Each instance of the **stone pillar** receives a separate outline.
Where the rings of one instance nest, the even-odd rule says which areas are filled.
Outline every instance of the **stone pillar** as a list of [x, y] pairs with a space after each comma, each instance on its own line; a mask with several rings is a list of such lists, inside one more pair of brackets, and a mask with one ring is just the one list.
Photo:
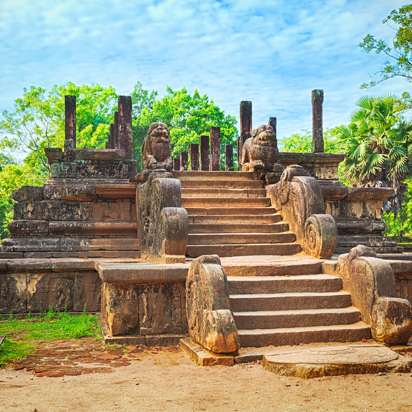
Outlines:
[[211, 127], [210, 132], [210, 170], [215, 171], [220, 171], [220, 137], [221, 139], [220, 132], [220, 127]]
[[65, 98], [65, 140], [73, 140], [74, 145], [73, 146], [75, 149], [76, 145], [76, 96], [66, 95]]
[[252, 127], [252, 101], [240, 101], [240, 136], [238, 137], [237, 146], [238, 170], [241, 171], [242, 169], [242, 161], [241, 163], [243, 145], [246, 140], [251, 137]]
[[180, 171], [180, 159], [178, 158], [174, 158], [173, 161], [173, 170], [176, 171]]
[[199, 169], [199, 144], [190, 144], [190, 170], [193, 171], [198, 171]]
[[312, 153], [324, 153], [323, 127], [323, 112], [322, 108], [324, 97], [324, 91], [320, 89], [316, 89], [312, 91], [312, 116], [313, 120], [312, 137]]
[[277, 118], [275, 117], [270, 117], [268, 122], [268, 126], [269, 125], [273, 128], [276, 139], [277, 137]]
[[114, 115], [114, 140], [115, 148], [119, 148], [119, 138], [118, 140], [119, 132], [119, 114], [117, 110]]
[[114, 132], [114, 123], [110, 124], [110, 128], [109, 143], [109, 148], [111, 149], [115, 149]]
[[183, 171], [187, 171], [188, 169], [188, 152], [181, 152], [180, 155], [180, 170]]
[[201, 136], [200, 137], [200, 170], [203, 171], [209, 171], [209, 136], [205, 135]]
[[232, 171], [234, 170], [233, 165], [233, 146], [231, 145], [225, 145], [225, 170], [228, 171]]
[[118, 137], [119, 141], [119, 148], [125, 150], [125, 159], [130, 160], [132, 159], [132, 100], [130, 96], [119, 96], [118, 101], [119, 123], [119, 133]]

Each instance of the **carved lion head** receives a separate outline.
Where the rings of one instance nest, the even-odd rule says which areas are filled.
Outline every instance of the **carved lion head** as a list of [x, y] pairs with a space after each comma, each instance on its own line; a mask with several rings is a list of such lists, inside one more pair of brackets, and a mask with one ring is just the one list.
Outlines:
[[166, 124], [160, 122], [156, 122], [151, 124], [148, 131], [148, 135], [146, 136], [150, 137], [150, 139], [152, 143], [168, 143], [170, 138], [170, 133]]
[[256, 129], [252, 131], [252, 139], [253, 145], [268, 146], [275, 146], [276, 144], [276, 136], [273, 129], [270, 125], [261, 125]]

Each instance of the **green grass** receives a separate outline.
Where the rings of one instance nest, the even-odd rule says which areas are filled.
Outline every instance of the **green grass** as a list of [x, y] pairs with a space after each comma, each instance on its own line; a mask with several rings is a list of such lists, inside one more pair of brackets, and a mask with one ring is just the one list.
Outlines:
[[65, 339], [75, 339], [83, 337], [95, 337], [99, 340], [101, 333], [97, 316], [87, 315], [85, 311], [79, 315], [71, 315], [65, 312], [54, 311], [51, 307], [48, 312], [41, 313], [40, 317], [33, 318], [29, 312], [25, 319], [15, 319], [12, 314], [7, 320], [0, 320], [0, 335], [5, 335], [6, 339], [0, 347], [0, 365], [4, 365], [7, 361], [21, 359], [25, 357], [36, 350], [36, 344], [40, 341], [49, 341]]

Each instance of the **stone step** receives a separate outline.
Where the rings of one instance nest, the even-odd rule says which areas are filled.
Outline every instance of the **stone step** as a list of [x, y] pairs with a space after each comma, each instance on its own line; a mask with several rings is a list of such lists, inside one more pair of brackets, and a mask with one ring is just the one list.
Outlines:
[[294, 242], [296, 237], [294, 233], [290, 232], [283, 233], [235, 233], [189, 234], [188, 237], [188, 245], [200, 245], [245, 244], [257, 244], [280, 243], [290, 243]]
[[[281, 222], [282, 216], [276, 213], [272, 214], [256, 214], [244, 215], [240, 214], [228, 215], [224, 214], [220, 215], [211, 215], [207, 214], [203, 215], [202, 214], [196, 215], [190, 214], [188, 209], [186, 209], [189, 214], [189, 224], [195, 224], [208, 225], [212, 224], [221, 225], [232, 225], [239, 224], [246, 225], [250, 224], [257, 225], [261, 225], [265, 226]], [[267, 208], [262, 208], [266, 210], [267, 212]], [[286, 224], [283, 221], [282, 224]]]
[[250, 294], [230, 295], [230, 307], [233, 312], [242, 312], [284, 310], [293, 310], [297, 308], [302, 309], [316, 309], [343, 308], [351, 306], [351, 295], [341, 290], [340, 292], [312, 293], [290, 293], [268, 294]]
[[215, 188], [238, 189], [256, 189], [263, 188], [264, 182], [261, 180], [181, 180], [181, 185], [182, 189], [185, 188]]
[[320, 273], [323, 260], [300, 256], [245, 256], [225, 257], [221, 259], [222, 266], [228, 277], [259, 277], [274, 276], [288, 279], [285, 275], [293, 276], [312, 275]]
[[237, 329], [269, 329], [292, 328], [314, 326], [344, 325], [353, 324], [361, 320], [360, 311], [354, 307], [347, 307], [349, 308], [331, 309], [293, 310], [287, 311], [270, 311], [248, 312], [233, 312]]
[[195, 224], [189, 223], [189, 234], [206, 233], [279, 233], [287, 231], [289, 229], [289, 225], [283, 221], [279, 223], [269, 224], [253, 224], [241, 223], [229, 224], [225, 223], [221, 224], [213, 224], [207, 223]]
[[371, 338], [371, 331], [369, 327], [361, 321], [351, 325], [341, 325], [319, 326], [292, 328], [272, 329], [238, 330], [241, 344], [241, 347], [260, 347], [272, 345], [275, 346], [307, 344], [318, 342], [354, 342]]
[[235, 180], [237, 181], [242, 180], [247, 180], [251, 181], [254, 180], [254, 172], [238, 172], [216, 171], [172, 171], [173, 177], [182, 181], [187, 180], [203, 181], [210, 180], [208, 181]]
[[208, 197], [198, 197], [196, 198], [182, 198], [181, 205], [183, 208], [198, 207], [204, 208], [211, 207], [238, 207], [236, 208], [245, 207], [258, 207], [270, 207], [270, 198], [242, 198], [220, 197], [206, 198]]
[[185, 206], [186, 209], [189, 216], [194, 215], [222, 215], [233, 216], [246, 215], [250, 216], [263, 215], [278, 215], [275, 209], [271, 207], [195, 207]]
[[302, 274], [293, 276], [243, 276], [239, 277], [233, 276], [228, 276], [229, 293], [233, 295], [250, 294], [260, 294], [269, 293], [273, 294], [284, 293], [311, 293], [316, 292], [320, 293], [329, 292], [339, 292], [342, 288], [342, 279], [334, 276], [319, 274]]
[[256, 255], [293, 255], [301, 252], [301, 246], [296, 243], [282, 243], [280, 244], [232, 244], [210, 245], [188, 245], [187, 248], [186, 253], [188, 257], [198, 257], [203, 255], [216, 254], [220, 257], [247, 256]]
[[226, 198], [230, 197], [235, 198], [266, 198], [266, 192], [264, 188], [258, 189], [250, 189], [246, 188], [238, 189], [214, 188], [182, 188], [181, 190], [182, 198], [215, 198], [222, 197]]

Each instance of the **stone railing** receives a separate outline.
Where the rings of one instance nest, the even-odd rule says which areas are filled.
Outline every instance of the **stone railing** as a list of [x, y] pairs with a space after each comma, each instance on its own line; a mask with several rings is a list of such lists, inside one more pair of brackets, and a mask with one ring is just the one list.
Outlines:
[[292, 165], [284, 170], [280, 182], [274, 185], [268, 185], [266, 188], [267, 197], [271, 198], [271, 204], [277, 211], [281, 211], [283, 218], [290, 226], [290, 230], [295, 233], [297, 242], [301, 244], [306, 253], [315, 257], [326, 258], [331, 257], [335, 250], [337, 243], [337, 228], [334, 220], [332, 216], [324, 213], [324, 203], [322, 191], [318, 182], [315, 178], [311, 177], [309, 172], [299, 165]]
[[171, 173], [164, 170], [154, 170], [149, 176], [146, 183], [138, 187], [138, 205], [139, 227], [139, 235], [141, 242], [141, 257], [155, 262], [164, 263], [184, 263], [188, 236], [188, 217], [186, 209], [181, 207], [181, 187], [179, 179], [174, 179]]

